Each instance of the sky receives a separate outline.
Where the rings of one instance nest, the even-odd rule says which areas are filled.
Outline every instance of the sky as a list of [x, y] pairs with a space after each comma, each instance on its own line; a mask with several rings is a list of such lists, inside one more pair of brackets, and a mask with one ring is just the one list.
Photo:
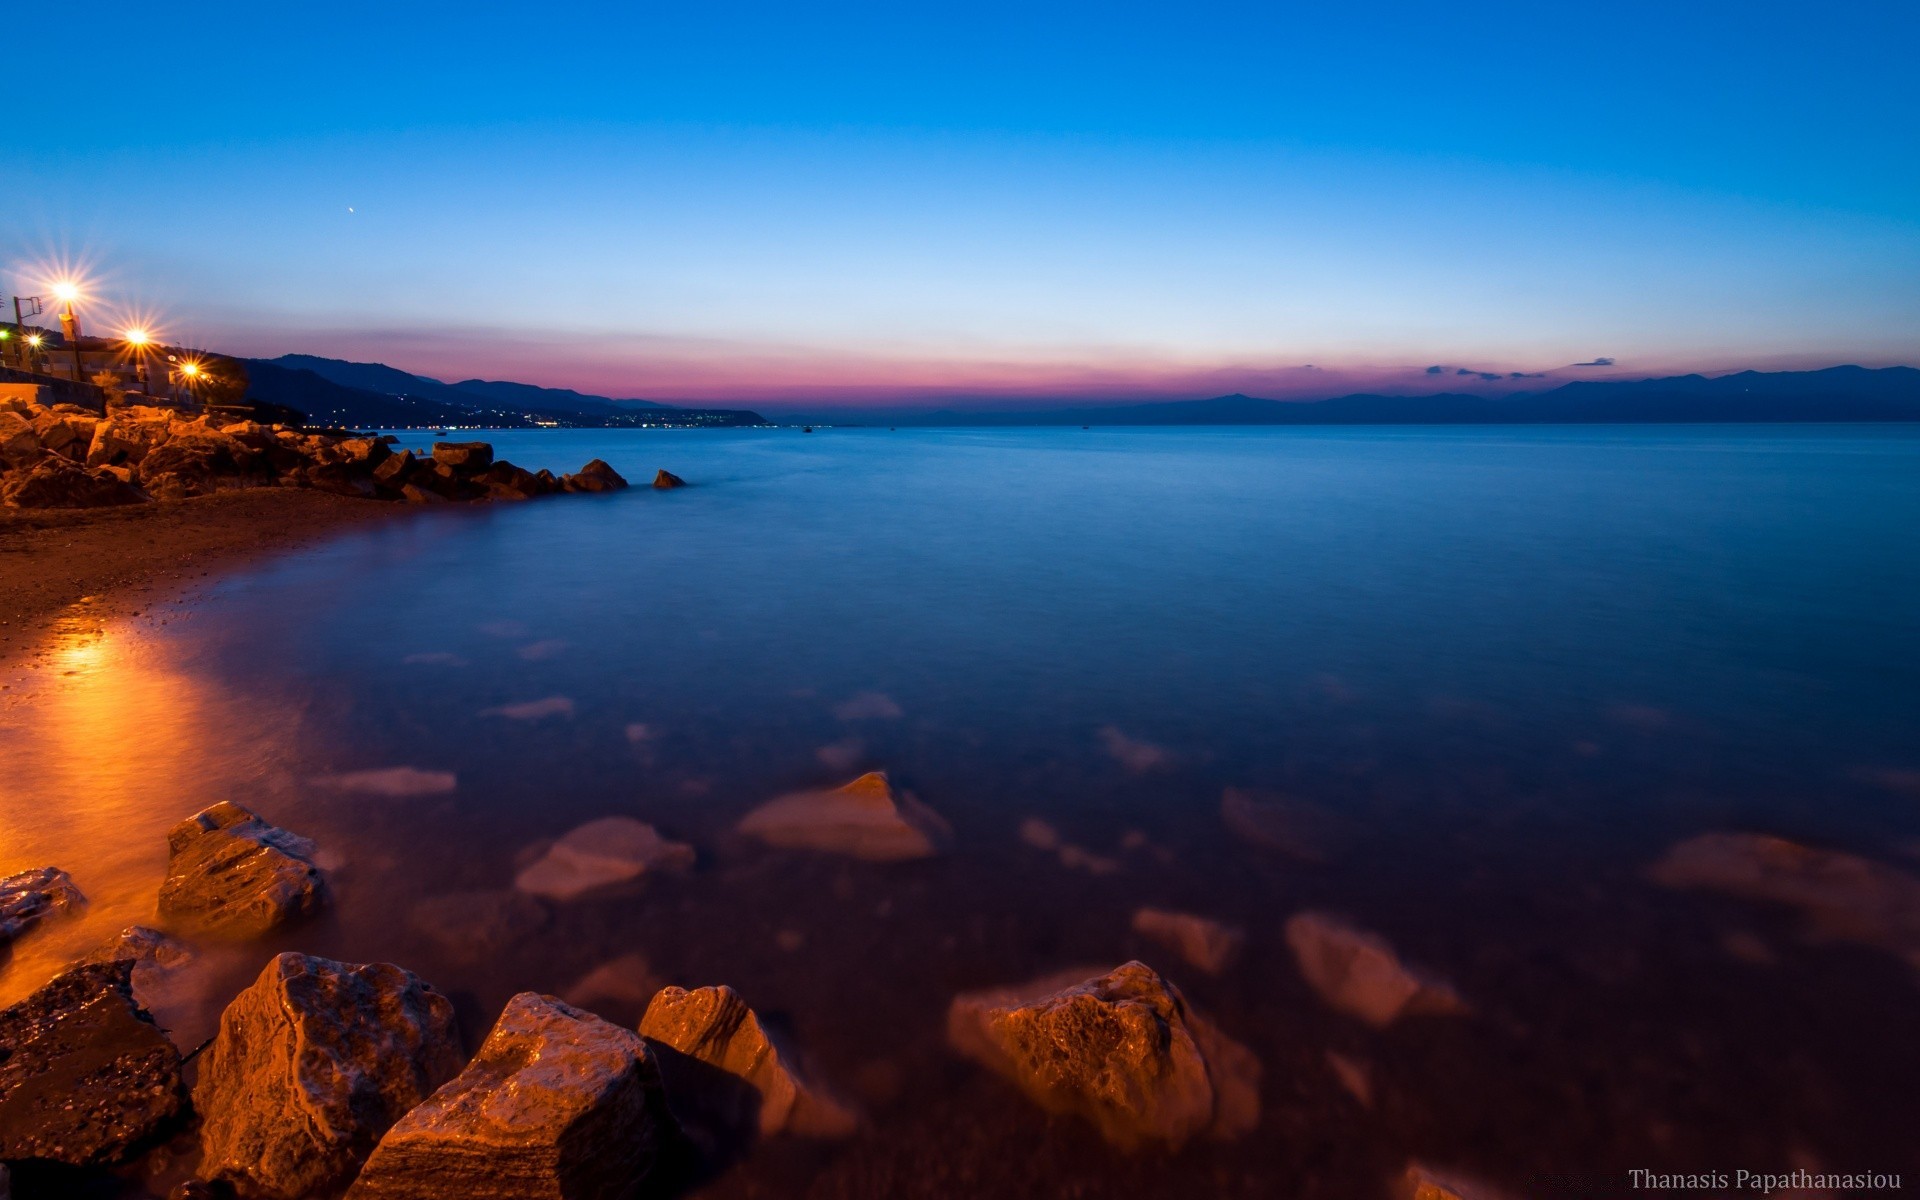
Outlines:
[[1905, 1], [1530, 3], [777, 5], [264, 5], [253, 2], [89, 7], [90, 38], [67, 86], [56, 53], [35, 60], [48, 77], [22, 91], [27, 137], [0, 157], [0, 286], [29, 295], [68, 271], [85, 278], [88, 332], [149, 324], [173, 341], [256, 357], [296, 352], [387, 363], [436, 378], [507, 378], [622, 397], [759, 405], [1002, 406], [1063, 401], [1541, 388], [1563, 379], [1914, 361], [1920, 341], [1920, 90], [1911, 85], [1920, 6]]

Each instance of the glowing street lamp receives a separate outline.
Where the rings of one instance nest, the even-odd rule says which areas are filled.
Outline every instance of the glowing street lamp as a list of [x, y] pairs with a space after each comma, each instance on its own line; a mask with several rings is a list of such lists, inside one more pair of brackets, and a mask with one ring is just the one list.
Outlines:
[[145, 329], [136, 327], [125, 331], [124, 338], [136, 363], [136, 377], [143, 392], [147, 390], [149, 382], [145, 353], [151, 341], [149, 333]]

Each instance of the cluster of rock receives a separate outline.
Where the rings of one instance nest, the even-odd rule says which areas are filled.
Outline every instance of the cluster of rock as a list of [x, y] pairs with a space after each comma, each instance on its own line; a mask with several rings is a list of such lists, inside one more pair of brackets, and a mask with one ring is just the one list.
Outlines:
[[[162, 406], [114, 406], [103, 416], [72, 404], [42, 405], [28, 399], [0, 398], [0, 503], [20, 507], [92, 507], [174, 499], [254, 487], [298, 487], [366, 498], [426, 503], [524, 499], [564, 492], [606, 492], [629, 486], [605, 461], [595, 459], [576, 473], [557, 476], [546, 470], [534, 472], [494, 458], [491, 445], [481, 442], [438, 442], [429, 455], [394, 449], [392, 436], [365, 436], [184, 414]], [[663, 470], [654, 485], [678, 487], [682, 481]]]
[[[229, 1194], [278, 1200], [343, 1193], [350, 1200], [538, 1197], [607, 1200], [645, 1195], [689, 1155], [711, 1162], [763, 1137], [846, 1137], [863, 1122], [731, 987], [645, 987], [646, 1008], [636, 1028], [622, 1027], [548, 994], [514, 995], [470, 1060], [449, 999], [404, 968], [280, 953], [224, 1011], [187, 1089], [179, 1051], [150, 1013], [158, 985], [193, 952], [164, 933], [136, 927], [0, 1016], [0, 1158], [96, 1167], [125, 1161], [197, 1116], [198, 1178], [177, 1196]], [[1007, 1081], [1043, 1111], [1084, 1122], [1122, 1150], [1176, 1150], [1197, 1139], [1238, 1139], [1260, 1126], [1261, 1062], [1193, 1005], [1170, 979], [1139, 960], [959, 995], [946, 1012], [950, 1048]], [[312, 843], [225, 802], [176, 825], [159, 908], [178, 927], [216, 938], [259, 935], [319, 912], [330, 895]], [[1847, 857], [1747, 835], [1709, 835], [1680, 845], [1653, 870], [1660, 883], [1725, 891], [1801, 907], [1822, 932], [1909, 952], [1919, 894], [1910, 876]], [[951, 836], [945, 821], [876, 772], [841, 787], [786, 794], [750, 812], [738, 829], [775, 847], [888, 863], [940, 854]], [[1307, 911], [1287, 921], [1284, 936], [1302, 978], [1329, 1008], [1377, 1029], [1414, 1015], [1463, 1015], [1469, 1008], [1448, 984], [1407, 964], [1387, 941], [1337, 916]], [[503, 901], [538, 907], [692, 865], [695, 851], [628, 817], [609, 817], [573, 829], [527, 860]], [[1149, 907], [1135, 913], [1131, 930], [1209, 975], [1230, 969], [1244, 945], [1244, 932], [1195, 914]], [[14, 936], [85, 902], [69, 878], [50, 867], [0, 880], [0, 936]], [[1498, 1195], [1477, 1179], [1415, 1163], [1393, 1187], [1416, 1200], [1485, 1200]], [[1269, 834], [1290, 814], [1241, 802], [1224, 815]], [[1330, 1055], [1330, 1068], [1366, 1105], [1370, 1085], [1364, 1062]], [[1834, 892], [1859, 893], [1879, 924], [1839, 921]]]

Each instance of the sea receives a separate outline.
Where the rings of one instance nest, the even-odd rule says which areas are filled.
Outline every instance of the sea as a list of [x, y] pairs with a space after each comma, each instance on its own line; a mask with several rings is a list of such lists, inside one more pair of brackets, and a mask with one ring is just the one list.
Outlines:
[[[333, 893], [329, 913], [259, 943], [214, 947], [167, 1019], [190, 1042], [278, 950], [404, 965], [453, 999], [470, 1049], [515, 992], [552, 993], [631, 1028], [659, 986], [731, 985], [814, 1081], [861, 1117], [850, 1137], [767, 1139], [686, 1185], [711, 1197], [1383, 1197], [1411, 1162], [1468, 1173], [1518, 1196], [1625, 1194], [1628, 1171], [1898, 1171], [1920, 1186], [1920, 1043], [1912, 956], [1766, 899], [1665, 885], [1654, 868], [1675, 844], [1709, 833], [1766, 833], [1920, 877], [1920, 427], [1800, 426], [553, 430], [482, 433], [513, 463], [564, 472], [601, 457], [636, 484], [627, 492], [415, 510], [196, 581], [190, 598], [110, 621], [76, 608], [41, 654], [0, 679], [0, 871], [65, 866], [92, 901], [81, 916], [22, 940], [0, 977], [7, 1003], [122, 927], [152, 922], [170, 825], [226, 799], [315, 841]], [[947, 1043], [954, 996], [1080, 968], [1092, 976], [1137, 958], [1261, 1063], [1259, 1125], [1241, 1138], [1122, 1152], [1077, 1117], [1049, 1113]], [[938, 857], [889, 863], [766, 845], [736, 827], [769, 799], [880, 770], [951, 829]], [[1303, 975], [1285, 928], [1307, 912], [1336, 915], [1459, 996], [1459, 1009], [1373, 1024], [1329, 1004]], [[694, 863], [555, 900], [515, 885], [571, 829], [617, 815], [693, 847]], [[1239, 934], [1238, 956], [1210, 972], [1134, 926], [1143, 907], [1203, 917]], [[163, 1195], [184, 1157], [87, 1185], [103, 1196]], [[1276, 840], [1230, 819], [1235, 795], [1293, 824]], [[660, 468], [689, 486], [648, 488]]]

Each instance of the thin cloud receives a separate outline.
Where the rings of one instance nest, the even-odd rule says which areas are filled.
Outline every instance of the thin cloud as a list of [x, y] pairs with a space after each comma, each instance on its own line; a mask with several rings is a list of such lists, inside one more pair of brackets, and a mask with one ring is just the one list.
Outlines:
[[1425, 368], [1425, 373], [1429, 375], [1435, 375], [1444, 374], [1445, 368], [1440, 365], [1432, 365]]
[[1597, 357], [1593, 360], [1571, 364], [1574, 367], [1610, 367], [1615, 365], [1615, 359], [1608, 357]]

